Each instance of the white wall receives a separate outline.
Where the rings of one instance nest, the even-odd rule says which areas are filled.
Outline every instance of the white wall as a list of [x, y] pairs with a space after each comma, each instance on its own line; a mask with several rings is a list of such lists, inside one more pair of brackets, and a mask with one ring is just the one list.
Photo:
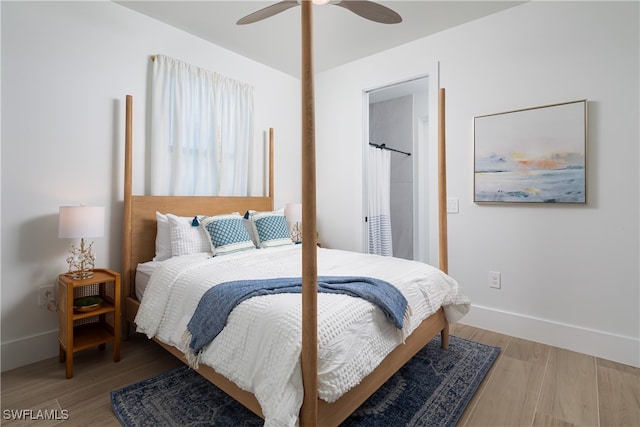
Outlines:
[[141, 195], [145, 189], [144, 148], [146, 142], [147, 90], [151, 54], [163, 53], [254, 85], [257, 138], [270, 126], [276, 130], [276, 206], [299, 199], [299, 146], [300, 124], [290, 119], [299, 115], [299, 81], [291, 77], [132, 11], [112, 2], [1, 2], [2, 32], [2, 165], [1, 284], [2, 370], [8, 369], [57, 355], [57, 314], [38, 308], [38, 288], [54, 284], [56, 275], [67, 270], [65, 259], [70, 241], [57, 239], [57, 214], [59, 205], [82, 203], [105, 206], [107, 215], [105, 237], [94, 240], [98, 265], [120, 270], [121, 225], [125, 94], [134, 95], [134, 192]]
[[[475, 303], [467, 323], [640, 366], [639, 345], [639, 218], [640, 178], [638, 174], [639, 57], [638, 2], [531, 2], [316, 76], [318, 176], [318, 207], [320, 239], [325, 246], [358, 250], [362, 249], [362, 208], [363, 90], [426, 74], [437, 77], [437, 64], [440, 60], [440, 82], [447, 92], [448, 184], [450, 196], [460, 198], [460, 213], [449, 217], [450, 273], [465, 287]], [[2, 370], [57, 355], [55, 314], [37, 308], [38, 287], [53, 284], [57, 274], [66, 270], [65, 256], [69, 242], [57, 239], [57, 214], [59, 205], [82, 202], [107, 206], [106, 237], [95, 241], [99, 265], [120, 269], [124, 95], [134, 95], [135, 193], [144, 191], [144, 149], [149, 54], [163, 53], [252, 84], [256, 89], [256, 129], [276, 129], [276, 205], [299, 199], [299, 122], [299, 81], [110, 2], [0, 2], [2, 50], [1, 255]], [[583, 98], [590, 99], [588, 206], [477, 206], [472, 203], [473, 167], [472, 116]], [[503, 272], [503, 290], [491, 290], [486, 285], [489, 269]], [[434, 170], [420, 171], [434, 190]], [[438, 246], [429, 241], [431, 260]], [[429, 136], [435, 143], [434, 125]]]
[[[474, 306], [465, 323], [640, 366], [639, 178], [639, 2], [531, 2], [323, 73], [316, 78], [317, 120], [319, 229], [325, 246], [359, 250], [362, 246], [362, 176], [363, 122], [362, 91], [422, 74], [438, 75], [433, 62], [440, 61], [440, 85], [446, 89], [447, 151], [447, 179], [449, 196], [460, 199], [460, 213], [449, 215], [449, 271], [469, 293]], [[580, 99], [589, 99], [588, 202], [586, 206], [554, 205], [535, 206], [505, 205], [477, 205], [473, 203], [473, 116]], [[497, 291], [486, 286], [489, 270], [502, 271], [503, 288]]]

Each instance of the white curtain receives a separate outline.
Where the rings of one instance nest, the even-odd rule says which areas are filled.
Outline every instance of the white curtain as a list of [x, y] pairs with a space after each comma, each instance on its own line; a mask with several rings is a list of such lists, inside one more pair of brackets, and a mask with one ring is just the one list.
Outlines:
[[249, 153], [252, 147], [253, 131], [253, 88], [248, 85], [222, 76], [218, 74], [163, 55], [157, 55], [153, 63], [152, 83], [151, 142], [151, 195], [200, 195], [223, 196], [247, 196], [249, 179]]
[[369, 146], [367, 169], [368, 209], [368, 229], [369, 253], [380, 255], [389, 256], [393, 256], [390, 211], [390, 151]]

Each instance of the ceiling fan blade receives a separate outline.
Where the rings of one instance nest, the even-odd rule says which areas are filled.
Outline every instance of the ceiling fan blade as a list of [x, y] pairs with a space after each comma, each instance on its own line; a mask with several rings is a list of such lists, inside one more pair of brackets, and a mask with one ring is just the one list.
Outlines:
[[393, 24], [402, 22], [402, 18], [398, 13], [387, 7], [371, 1], [361, 0], [344, 0], [333, 4], [340, 6], [366, 19], [377, 22], [387, 24]]
[[292, 7], [300, 5], [297, 0], [285, 0], [266, 7], [250, 14], [244, 17], [237, 21], [236, 25], [243, 25], [253, 23], [270, 17], [286, 10]]

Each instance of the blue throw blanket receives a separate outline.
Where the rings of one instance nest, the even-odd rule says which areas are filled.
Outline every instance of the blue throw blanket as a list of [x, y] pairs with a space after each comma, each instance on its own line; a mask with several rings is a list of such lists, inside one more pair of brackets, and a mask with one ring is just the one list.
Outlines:
[[[298, 277], [255, 280], [244, 280], [221, 283], [211, 288], [204, 294], [187, 326], [187, 330], [183, 337], [183, 345], [188, 347], [186, 355], [191, 366], [197, 367], [200, 354], [203, 348], [213, 340], [222, 330], [226, 325], [228, 316], [234, 308], [244, 300], [257, 296], [285, 293], [302, 293], [302, 279]], [[344, 294], [365, 299], [377, 305], [383, 311], [385, 315], [398, 329], [403, 329], [404, 319], [408, 314], [408, 303], [406, 299], [398, 289], [386, 281], [368, 277], [320, 276], [318, 280], [318, 292]]]

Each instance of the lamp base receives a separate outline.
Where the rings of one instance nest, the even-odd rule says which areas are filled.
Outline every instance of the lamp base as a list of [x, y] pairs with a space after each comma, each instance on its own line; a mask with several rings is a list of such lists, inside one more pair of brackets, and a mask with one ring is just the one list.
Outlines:
[[93, 270], [95, 261], [95, 257], [93, 253], [93, 241], [87, 247], [85, 244], [84, 238], [81, 238], [80, 248], [78, 248], [72, 244], [67, 258], [67, 262], [69, 267], [68, 274], [72, 279], [77, 280], [87, 279], [93, 276]]
[[79, 271], [71, 272], [69, 274], [73, 280], [80, 280], [87, 279], [93, 277], [93, 271], [91, 270], [87, 270], [83, 271]]
[[297, 244], [302, 242], [302, 226], [300, 222], [295, 222], [291, 228], [290, 233], [292, 241]]

